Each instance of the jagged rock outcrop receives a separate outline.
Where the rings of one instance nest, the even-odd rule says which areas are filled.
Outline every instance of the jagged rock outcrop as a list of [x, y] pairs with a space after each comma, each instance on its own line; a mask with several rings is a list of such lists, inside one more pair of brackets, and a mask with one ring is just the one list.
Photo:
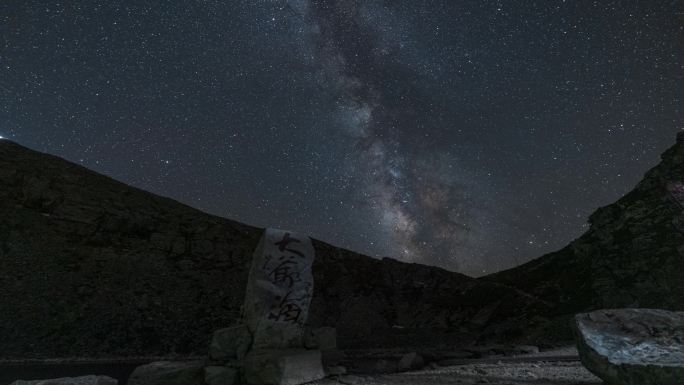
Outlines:
[[[239, 318], [252, 255], [263, 230], [203, 213], [177, 202], [136, 189], [56, 157], [32, 151], [8, 140], [0, 140], [0, 310], [0, 336], [3, 358], [37, 357], [114, 356], [205, 353], [213, 331], [232, 325]], [[339, 347], [358, 347], [450, 343], [474, 331], [490, 328], [505, 319], [514, 329], [526, 326], [535, 315], [550, 305], [503, 285], [481, 281], [433, 267], [374, 259], [314, 240], [317, 257], [313, 267], [315, 289], [309, 319], [313, 326], [337, 326]]]
[[555, 305], [551, 313], [546, 315], [549, 321], [541, 323], [546, 327], [532, 331], [528, 338], [546, 340], [557, 338], [568, 339], [571, 335], [569, 325], [573, 314], [594, 309], [634, 307], [684, 310], [684, 225], [684, 135], [679, 134], [675, 145], [662, 154], [662, 162], [646, 173], [642, 181], [630, 192], [613, 204], [599, 209], [590, 216], [590, 230], [558, 252], [552, 253], [513, 269], [480, 279], [509, 285]]

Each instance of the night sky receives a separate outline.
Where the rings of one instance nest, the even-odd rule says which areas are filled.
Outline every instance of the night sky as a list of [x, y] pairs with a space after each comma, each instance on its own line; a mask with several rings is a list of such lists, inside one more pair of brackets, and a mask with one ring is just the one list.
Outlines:
[[684, 1], [591, 1], [553, 0], [490, 1], [476, 0], [392, 1], [319, 0], [63, 1], [4, 0], [0, 2], [0, 135], [34, 149], [55, 154], [137, 187], [178, 200], [208, 212], [257, 226], [291, 229], [366, 254], [430, 264], [477, 275], [521, 263], [560, 248], [586, 230], [588, 215], [599, 206], [609, 204], [631, 189], [684, 128]]

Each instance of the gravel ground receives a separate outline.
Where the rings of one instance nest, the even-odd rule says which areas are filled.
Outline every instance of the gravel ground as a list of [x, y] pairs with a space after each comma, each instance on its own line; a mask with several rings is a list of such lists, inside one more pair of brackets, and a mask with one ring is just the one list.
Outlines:
[[354, 385], [459, 385], [481, 384], [502, 385], [598, 385], [603, 383], [584, 368], [579, 362], [531, 362], [527, 363], [506, 363], [461, 365], [395, 374], [367, 376], [343, 376], [314, 383], [310, 385], [335, 385], [339, 384]]
[[576, 346], [567, 346], [563, 347], [560, 347], [552, 350], [548, 350], [537, 353], [524, 355], [524, 357], [533, 358], [549, 356], [578, 356], [578, 352]]

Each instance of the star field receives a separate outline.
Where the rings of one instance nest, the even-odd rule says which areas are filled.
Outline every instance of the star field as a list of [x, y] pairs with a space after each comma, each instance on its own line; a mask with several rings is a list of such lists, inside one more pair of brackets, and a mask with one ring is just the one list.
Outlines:
[[684, 4], [680, 1], [492, 1], [276, 0], [241, 2], [211, 1], [8, 1], [0, 3], [0, 135], [32, 148], [53, 153], [140, 188], [168, 196], [208, 212], [258, 226], [290, 229], [367, 254], [429, 264], [478, 275], [515, 265], [562, 247], [584, 231], [589, 213], [629, 192], [684, 127]]

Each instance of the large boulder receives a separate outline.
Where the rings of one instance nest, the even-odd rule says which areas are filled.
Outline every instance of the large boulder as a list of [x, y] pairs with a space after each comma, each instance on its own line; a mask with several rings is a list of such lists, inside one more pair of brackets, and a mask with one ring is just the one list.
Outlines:
[[22, 380], [18, 380], [9, 385], [117, 385], [118, 381], [115, 379], [105, 376], [88, 375], [88, 376], [63, 378], [40, 380], [32, 380], [28, 381]]
[[649, 384], [668, 385], [684, 385], [684, 312], [671, 312], [663, 310], [643, 309], [617, 309], [615, 310], [601, 310], [576, 315], [574, 326], [580, 358], [584, 366], [607, 383], [613, 385], [645, 385]]
[[204, 367], [205, 363], [201, 361], [173, 362], [171, 361], [160, 361], [140, 366], [133, 371], [128, 380], [127, 385], [204, 385], [205, 376]]

